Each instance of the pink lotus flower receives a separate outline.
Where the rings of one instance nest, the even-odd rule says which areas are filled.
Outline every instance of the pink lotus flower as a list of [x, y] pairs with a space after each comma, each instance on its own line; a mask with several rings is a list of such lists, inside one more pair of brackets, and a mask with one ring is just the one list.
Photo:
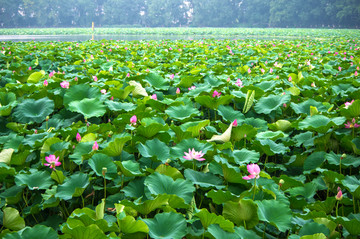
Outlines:
[[32, 69], [32, 67], [29, 67], [28, 70], [31, 71]]
[[132, 125], [136, 125], [137, 120], [137, 116], [135, 115], [133, 115], [130, 119], [130, 124]]
[[50, 155], [47, 157], [45, 157], [45, 160], [49, 163], [44, 163], [45, 166], [49, 166], [51, 170], [52, 168], [54, 171], [56, 166], [60, 166], [61, 164], [61, 162], [59, 162], [59, 157], [56, 158], [55, 155]]
[[178, 88], [177, 87], [176, 94], [180, 94], [180, 89]]
[[97, 76], [93, 76], [93, 79], [96, 83], [98, 80]]
[[220, 97], [221, 93], [216, 91], [216, 89], [213, 93], [212, 97], [215, 98], [216, 97]]
[[274, 72], [273, 71], [272, 67], [271, 69], [270, 67], [270, 73]]
[[68, 89], [69, 87], [69, 82], [65, 81], [64, 81], [60, 83], [60, 85], [63, 89], [64, 88]]
[[44, 80], [43, 84], [44, 86], [48, 86], [48, 81], [46, 80]]
[[289, 75], [288, 81], [291, 82], [292, 81], [292, 77], [290, 76]]
[[248, 180], [256, 178], [256, 179], [259, 178], [260, 171], [260, 167], [256, 164], [249, 164], [248, 166], [247, 164], [247, 169], [250, 175], [246, 176], [243, 177], [244, 180]]
[[77, 132], [76, 139], [79, 143], [81, 140], [81, 135], [78, 133]]
[[340, 188], [338, 188], [338, 192], [335, 198], [337, 199], [335, 200], [340, 200], [338, 201], [342, 200], [343, 196], [342, 192]]
[[157, 95], [155, 94], [154, 93], [151, 97], [151, 99], [157, 100]]
[[345, 109], [348, 109], [349, 106], [353, 104], [352, 103], [355, 101], [353, 99], [351, 102], [347, 102], [343, 103], [345, 104]]
[[339, 66], [338, 69], [340, 72], [342, 68]]
[[192, 87], [188, 88], [189, 91], [195, 89], [197, 87], [195, 86], [190, 86]]
[[237, 79], [236, 83], [234, 84], [237, 85], [239, 87], [244, 87], [242, 82], [241, 79]]
[[171, 74], [170, 77], [171, 80], [175, 79], [174, 78], [174, 74]]
[[345, 128], [356, 128], [360, 127], [360, 125], [356, 123], [355, 118], [354, 119], [353, 117], [352, 122], [348, 121], [347, 124], [343, 124], [345, 125]]
[[95, 151], [99, 149], [99, 145], [98, 145], [97, 141], [95, 141], [92, 147], [92, 151], [93, 150]]
[[53, 71], [49, 73], [49, 78], [53, 77], [55, 72]]
[[75, 77], [74, 81], [78, 81], [78, 77]]
[[358, 72], [356, 70], [354, 74], [356, 76], [358, 76]]
[[233, 127], [237, 127], [238, 125], [237, 119], [235, 119], [232, 124]]
[[130, 73], [127, 73], [126, 77], [130, 77]]
[[251, 69], [250, 68], [247, 70], [248, 74], [250, 74], [251, 73]]
[[103, 94], [106, 94], [106, 89], [101, 89], [101, 91], [99, 91]]
[[313, 81], [311, 84], [312, 87], [316, 87], [315, 83]]
[[202, 158], [204, 154], [204, 152], [203, 154], [201, 150], [200, 152], [194, 150], [194, 147], [191, 151], [189, 148], [189, 152], [184, 152], [185, 156], [182, 157], [185, 159], [190, 160], [194, 159], [198, 161], [203, 161], [206, 159]]
[[264, 68], [263, 70], [262, 68], [261, 71], [264, 75], [265, 71]]

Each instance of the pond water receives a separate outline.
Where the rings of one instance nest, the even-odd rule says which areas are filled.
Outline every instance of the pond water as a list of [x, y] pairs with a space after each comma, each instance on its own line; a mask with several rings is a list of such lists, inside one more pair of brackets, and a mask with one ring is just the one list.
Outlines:
[[[138, 40], [165, 40], [163, 39], [172, 40], [193, 40], [206, 38], [223, 39], [256, 39], [261, 40], [284, 39], [282, 40], [291, 39], [299, 39], [299, 37], [273, 36], [252, 36], [236, 35], [232, 36], [228, 35], [94, 35], [94, 40], [125, 40], [129, 41]], [[92, 39], [92, 35], [0, 35], [0, 41], [86, 41]]]

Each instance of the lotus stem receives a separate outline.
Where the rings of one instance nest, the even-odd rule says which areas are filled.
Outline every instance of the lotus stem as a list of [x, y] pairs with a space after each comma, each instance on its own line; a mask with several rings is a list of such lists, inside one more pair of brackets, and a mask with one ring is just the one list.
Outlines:
[[255, 177], [253, 189], [254, 193], [253, 191], [253, 197], [252, 199], [254, 202], [256, 190], [256, 177]]
[[336, 217], [338, 217], [338, 209], [339, 201], [337, 201], [336, 208]]

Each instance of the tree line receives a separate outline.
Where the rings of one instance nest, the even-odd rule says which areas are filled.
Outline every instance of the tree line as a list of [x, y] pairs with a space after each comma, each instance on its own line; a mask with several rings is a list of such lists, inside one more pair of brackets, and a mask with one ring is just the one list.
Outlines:
[[182, 27], [186, 26], [195, 27], [327, 27], [360, 28], [360, 0], [354, 0], [234, 0], [104, 0], [0, 0], [0, 27], [91, 27], [91, 22], [95, 22], [96, 26], [109, 27], [113, 26], [124, 27]]

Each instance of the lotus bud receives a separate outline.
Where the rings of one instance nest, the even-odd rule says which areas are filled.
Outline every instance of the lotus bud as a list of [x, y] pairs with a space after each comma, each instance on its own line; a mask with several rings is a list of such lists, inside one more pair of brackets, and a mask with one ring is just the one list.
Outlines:
[[280, 179], [279, 181], [279, 185], [280, 187], [286, 182], [282, 179]]
[[105, 178], [106, 171], [107, 173], [107, 168], [105, 167], [103, 167], [102, 170], [102, 174]]

